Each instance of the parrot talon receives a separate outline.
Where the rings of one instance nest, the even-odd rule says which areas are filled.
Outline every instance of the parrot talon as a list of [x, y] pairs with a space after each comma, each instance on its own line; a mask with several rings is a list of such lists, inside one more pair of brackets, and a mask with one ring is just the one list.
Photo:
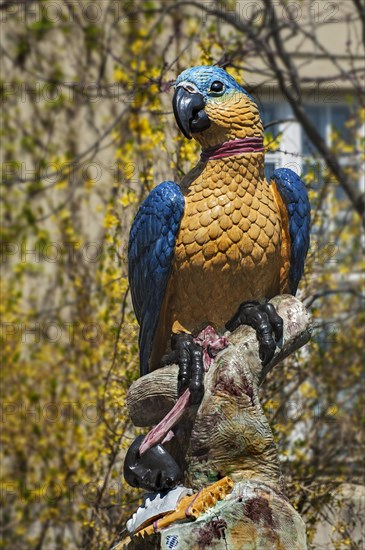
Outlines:
[[260, 304], [260, 309], [267, 314], [275, 336], [275, 341], [278, 342], [280, 341], [283, 335], [283, 320], [278, 314], [273, 304], [270, 303]]
[[264, 366], [270, 362], [274, 355], [276, 348], [276, 343], [282, 338], [283, 332], [283, 320], [277, 313], [273, 305], [269, 303], [261, 304], [257, 302], [244, 302], [239, 306], [238, 310], [231, 320], [226, 325], [227, 330], [232, 332], [241, 325], [247, 325], [255, 329], [259, 345], [259, 356]]
[[160, 363], [160, 367], [164, 367], [173, 364], [178, 363], [178, 356], [176, 350], [174, 350], [162, 356]]
[[163, 357], [163, 364], [168, 364], [166, 359], [174, 359], [179, 366], [178, 385], [178, 394], [181, 395], [187, 387], [189, 388], [191, 395], [190, 405], [198, 405], [202, 400], [204, 393], [204, 375], [203, 356], [202, 349], [199, 345], [195, 343], [193, 338], [190, 334], [180, 333], [178, 334], [173, 334], [171, 340], [172, 353]]

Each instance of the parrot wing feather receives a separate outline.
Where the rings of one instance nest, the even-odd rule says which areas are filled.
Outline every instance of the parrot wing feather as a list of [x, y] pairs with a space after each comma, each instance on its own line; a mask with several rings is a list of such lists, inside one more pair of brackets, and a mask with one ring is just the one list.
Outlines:
[[291, 250], [290, 259], [289, 284], [292, 294], [296, 294], [297, 288], [304, 271], [304, 263], [309, 246], [310, 224], [310, 206], [307, 191], [305, 185], [296, 173], [289, 169], [283, 168], [276, 170], [271, 177], [271, 185], [274, 181], [287, 210]]
[[171, 270], [177, 234], [179, 229], [184, 210], [184, 197], [180, 188], [175, 182], [165, 181], [156, 187], [142, 203], [133, 222], [130, 233], [128, 251], [128, 273], [133, 305], [140, 328], [139, 340], [140, 354], [140, 370], [141, 376], [148, 373], [148, 363], [157, 326], [161, 307], [165, 294]]

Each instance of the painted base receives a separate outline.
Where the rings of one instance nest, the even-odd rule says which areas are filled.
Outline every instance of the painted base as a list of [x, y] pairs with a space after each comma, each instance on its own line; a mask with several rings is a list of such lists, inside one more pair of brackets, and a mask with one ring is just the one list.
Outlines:
[[223, 501], [192, 523], [186, 523], [169, 527], [161, 532], [161, 540], [158, 548], [180, 550], [184, 549], [195, 550], [209, 549], [214, 550], [266, 550], [270, 549], [291, 550], [303, 550], [307, 549], [305, 527], [304, 522], [287, 500], [273, 492], [269, 488], [252, 484], [237, 485], [231, 499]]
[[306, 535], [304, 522], [286, 498], [262, 483], [246, 482], [236, 484], [231, 494], [193, 522], [176, 523], [162, 530], [158, 534], [144, 537], [136, 536], [132, 540], [128, 539], [118, 544], [114, 550], [128, 549], [199, 550], [209, 549], [214, 550], [307, 550]]
[[[283, 488], [277, 452], [270, 425], [260, 404], [259, 385], [273, 367], [307, 342], [310, 336], [310, 316], [300, 301], [289, 295], [281, 295], [271, 301], [284, 322], [284, 333], [272, 361], [264, 369], [259, 357], [256, 334], [249, 326], [240, 327], [227, 337], [230, 345], [215, 358], [205, 376], [205, 395], [197, 411], [192, 410], [180, 422], [174, 438], [166, 445], [170, 453], [185, 471], [184, 484], [197, 492], [210, 486], [227, 476], [234, 482], [234, 492], [201, 515], [194, 521], [175, 522], [162, 529], [157, 534], [126, 539], [114, 546], [115, 550], [130, 549], [158, 549], [291, 550], [303, 550], [307, 549], [305, 526], [301, 518], [282, 493]], [[171, 365], [142, 377], [130, 387], [127, 401], [130, 414], [135, 425], [147, 427], [159, 422], [176, 401], [178, 367]]]

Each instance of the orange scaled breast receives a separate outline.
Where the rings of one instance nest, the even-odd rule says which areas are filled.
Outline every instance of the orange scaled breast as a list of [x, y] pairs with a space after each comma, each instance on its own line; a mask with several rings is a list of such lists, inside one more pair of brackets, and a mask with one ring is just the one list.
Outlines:
[[[183, 331], [194, 332], [209, 323], [219, 330], [229, 321], [243, 301], [270, 298], [284, 291], [289, 263], [284, 259], [289, 249], [281, 244], [285, 238], [278, 201], [262, 174], [263, 154], [255, 153], [208, 162], [202, 172], [185, 190], [185, 209], [177, 240], [172, 273], [161, 313], [155, 341], [167, 341], [171, 332]], [[151, 367], [163, 350], [154, 350]]]

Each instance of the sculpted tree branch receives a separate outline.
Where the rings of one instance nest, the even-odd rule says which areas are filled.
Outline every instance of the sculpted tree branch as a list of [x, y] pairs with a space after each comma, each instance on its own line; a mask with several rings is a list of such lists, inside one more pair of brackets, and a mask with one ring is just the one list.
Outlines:
[[[125, 548], [168, 548], [168, 542], [177, 539], [182, 548], [222, 548], [238, 549], [251, 548], [255, 540], [258, 548], [267, 548], [282, 544], [284, 548], [306, 549], [305, 527], [300, 517], [287, 500], [284, 494], [276, 448], [270, 427], [260, 404], [258, 387], [268, 372], [285, 358], [303, 345], [310, 338], [310, 318], [304, 306], [292, 296], [285, 295], [274, 298], [272, 302], [284, 322], [283, 339], [271, 362], [264, 368], [259, 357], [259, 349], [254, 330], [249, 327], [241, 327], [228, 337], [229, 346], [214, 359], [205, 377], [205, 393], [199, 409], [191, 408], [175, 430], [175, 437], [164, 446], [184, 470], [184, 485], [194, 491], [192, 496], [183, 496], [173, 509], [159, 520], [157, 518], [164, 505], [159, 501], [150, 503], [135, 514], [132, 528], [136, 528], [137, 534], [131, 538], [127, 537], [115, 546], [115, 550]], [[150, 373], [136, 381], [129, 390], [127, 401], [130, 416], [135, 426], [148, 427], [159, 422], [177, 401], [177, 384], [178, 366], [171, 365]], [[195, 498], [198, 492], [208, 487], [209, 491], [201, 502], [197, 502], [194, 514], [186, 516], [187, 504]]]

